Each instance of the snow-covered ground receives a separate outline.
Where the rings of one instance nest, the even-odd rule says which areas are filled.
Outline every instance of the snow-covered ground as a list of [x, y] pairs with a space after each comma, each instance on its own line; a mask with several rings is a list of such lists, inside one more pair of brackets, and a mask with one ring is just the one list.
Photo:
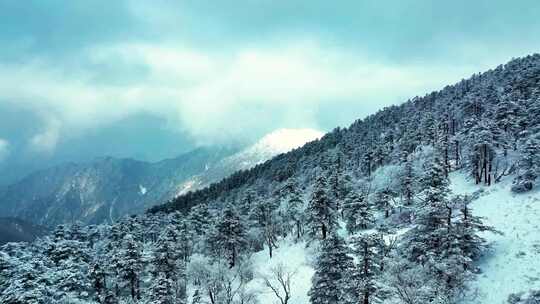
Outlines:
[[264, 281], [261, 277], [263, 276], [272, 277], [272, 269], [282, 263], [288, 271], [294, 271], [291, 282], [291, 298], [289, 303], [294, 304], [305, 304], [309, 303], [309, 298], [307, 294], [311, 286], [311, 281], [314, 271], [309, 257], [313, 255], [309, 253], [310, 248], [306, 248], [305, 242], [301, 242], [295, 243], [288, 239], [280, 242], [278, 249], [274, 250], [272, 259], [269, 260], [268, 250], [266, 249], [257, 253], [252, 257], [254, 269], [256, 269], [257, 275], [257, 279], [251, 282], [251, 288], [260, 291], [259, 296], [259, 302], [266, 304], [277, 303], [279, 302], [275, 295], [268, 288], [264, 286]]
[[470, 194], [479, 190], [483, 191], [478, 199], [472, 203], [473, 213], [483, 217], [485, 222], [500, 231], [503, 235], [488, 233], [482, 235], [491, 243], [492, 249], [480, 261], [479, 266], [482, 272], [471, 285], [472, 290], [476, 292], [476, 298], [465, 303], [486, 304], [494, 304], [507, 303], [508, 296], [513, 293], [517, 293], [540, 288], [540, 194], [538, 190], [523, 194], [513, 194], [510, 190], [512, 178], [508, 177], [501, 182], [490, 187], [477, 186], [460, 173], [454, 173], [451, 177], [451, 188], [455, 194]]
[[[510, 190], [512, 177], [508, 177], [501, 182], [490, 187], [476, 185], [461, 173], [452, 173], [451, 178], [451, 188], [454, 194], [472, 194], [476, 192], [480, 193], [479, 198], [472, 203], [473, 214], [484, 217], [485, 222], [504, 234], [500, 235], [488, 232], [483, 235], [491, 245], [491, 249], [479, 262], [481, 273], [471, 285], [471, 297], [463, 304], [498, 304], [507, 303], [508, 296], [513, 293], [525, 292], [531, 289], [540, 289], [540, 194], [538, 190], [524, 194], [513, 194]], [[296, 243], [290, 240], [282, 240], [272, 259], [268, 260], [268, 249], [257, 253], [253, 257], [254, 268], [260, 275], [269, 275], [272, 268], [280, 263], [284, 264], [287, 268], [296, 270], [292, 285], [292, 298], [290, 303], [297, 304], [309, 304], [309, 299], [307, 295], [311, 285], [311, 278], [314, 272], [311, 259], [314, 255], [304, 242]], [[263, 292], [259, 296], [260, 303], [275, 303], [277, 299], [265, 286], [261, 279], [255, 279], [250, 287]]]

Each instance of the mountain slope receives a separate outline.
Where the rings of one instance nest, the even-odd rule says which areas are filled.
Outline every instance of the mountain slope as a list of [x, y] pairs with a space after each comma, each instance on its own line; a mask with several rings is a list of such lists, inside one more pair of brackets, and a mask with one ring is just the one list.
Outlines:
[[[70, 225], [56, 227], [54, 236], [25, 246], [3, 246], [0, 250], [1, 277], [11, 278], [0, 283], [0, 301], [20, 303], [29, 298], [67, 300], [91, 303], [102, 296], [113, 302], [134, 301], [139, 291], [143, 302], [230, 303], [267, 303], [290, 299], [299, 303], [336, 303], [343, 299], [356, 303], [505, 303], [511, 294], [527, 292], [527, 296], [513, 295], [511, 303], [531, 303], [538, 285], [537, 223], [540, 170], [540, 54], [519, 59], [421, 98], [415, 98], [402, 105], [385, 109], [344, 129], [337, 129], [321, 138], [200, 190], [184, 194], [139, 216], [125, 218], [111, 225], [88, 226]], [[66, 288], [65, 282], [75, 277], [82, 282]], [[150, 188], [140, 184], [139, 193], [151, 193]], [[499, 236], [487, 223], [506, 233]], [[98, 284], [104, 275], [111, 285]]]
[[279, 129], [265, 136], [254, 144], [236, 153], [225, 158], [211, 166], [208, 166], [204, 172], [195, 176], [177, 187], [177, 196], [185, 194], [190, 191], [198, 190], [221, 180], [238, 171], [247, 170], [268, 160], [277, 155], [288, 152], [301, 146], [308, 142], [319, 139], [324, 133], [311, 129]]
[[39, 237], [44, 235], [48, 233], [48, 229], [44, 227], [35, 225], [19, 219], [2, 217], [0, 220], [0, 246], [8, 242], [30, 242]]
[[104, 158], [88, 163], [70, 163], [34, 173], [15, 184], [8, 186], [0, 198], [0, 210], [3, 215], [17, 217], [31, 222], [49, 226], [77, 221], [88, 223], [110, 222], [121, 216], [140, 212], [156, 203], [171, 197], [170, 191], [177, 184], [204, 170], [210, 164], [214, 163], [233, 152], [226, 149], [199, 149], [178, 157], [154, 163], [150, 163], [128, 159]]
[[358, 175], [370, 175], [378, 168], [386, 164], [397, 163], [402, 155], [410, 153], [422, 146], [440, 144], [445, 146], [448, 166], [459, 168], [470, 163], [467, 157], [480, 142], [491, 136], [489, 147], [490, 151], [505, 146], [504, 157], [493, 158], [491, 165], [500, 171], [496, 175], [505, 174], [503, 170], [511, 170], [512, 160], [507, 157], [510, 151], [517, 149], [517, 143], [537, 133], [540, 126], [540, 53], [508, 62], [484, 73], [474, 75], [468, 79], [422, 97], [416, 97], [398, 106], [391, 106], [361, 120], [344, 129], [338, 128], [322, 137], [288, 153], [280, 155], [245, 172], [239, 172], [200, 191], [183, 195], [161, 206], [152, 208], [151, 212], [178, 210], [187, 210], [194, 205], [232, 198], [239, 195], [247, 188], [256, 188], [266, 195], [279, 188], [278, 184], [292, 177], [298, 177], [303, 183], [314, 178], [323, 167], [335, 166], [348, 169]]
[[472, 205], [474, 213], [485, 218], [486, 222], [503, 234], [486, 233], [482, 235], [491, 243], [491, 250], [480, 260], [479, 265], [481, 272], [477, 281], [473, 282], [471, 288], [478, 297], [466, 302], [484, 304], [505, 303], [510, 295], [533, 290], [540, 290], [540, 239], [538, 218], [540, 218], [540, 193], [538, 189], [530, 193], [516, 194], [511, 193], [511, 180], [507, 179], [492, 187], [479, 186], [462, 174], [453, 174], [451, 187], [455, 194], [466, 194], [479, 193], [479, 198], [474, 201]]
[[302, 145], [306, 142], [320, 137], [322, 133], [309, 129], [282, 129], [269, 134], [253, 145], [242, 149], [223, 149], [201, 148], [173, 159], [169, 159], [154, 163], [143, 162], [130, 159], [102, 158], [89, 163], [72, 163], [37, 172], [10, 186], [0, 192], [0, 211], [6, 216], [17, 217], [31, 222], [50, 226], [77, 221], [92, 224], [112, 221], [125, 215], [139, 213], [160, 202], [173, 198], [190, 190], [195, 190], [220, 180], [237, 171], [248, 169], [278, 154], [287, 152]]

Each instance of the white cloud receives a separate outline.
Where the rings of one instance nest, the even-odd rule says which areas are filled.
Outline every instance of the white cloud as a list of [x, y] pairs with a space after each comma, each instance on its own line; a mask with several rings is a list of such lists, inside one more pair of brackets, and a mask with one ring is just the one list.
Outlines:
[[149, 71], [148, 75], [128, 85], [94, 83], [92, 71], [87, 71], [74, 77], [66, 75], [62, 69], [40, 61], [24, 65], [0, 64], [0, 100], [10, 100], [27, 105], [47, 117], [45, 128], [30, 140], [31, 145], [39, 151], [51, 152], [62, 137], [102, 126], [138, 112], [148, 112], [166, 118], [173, 127], [186, 130], [202, 141], [224, 140], [254, 131], [282, 127], [317, 127], [318, 109], [331, 103], [336, 111], [349, 111], [350, 105], [365, 109], [356, 114], [359, 118], [375, 110], [456, 81], [479, 69], [475, 66], [442, 66], [428, 67], [420, 64], [407, 66], [375, 62], [371, 58], [342, 49], [322, 46], [312, 41], [308, 41], [216, 53], [171, 45], [122, 44], [98, 47], [87, 50], [88, 57], [95, 63], [107, 63], [120, 56], [128, 62], [145, 65]]
[[9, 154], [9, 149], [10, 145], [8, 141], [4, 139], [0, 138], [0, 162], [4, 161], [7, 157]]
[[54, 152], [59, 140], [60, 134], [60, 128], [61, 124], [59, 120], [55, 119], [49, 119], [44, 130], [39, 133], [34, 135], [30, 140], [30, 144], [33, 149], [38, 152], [45, 153], [49, 154]]

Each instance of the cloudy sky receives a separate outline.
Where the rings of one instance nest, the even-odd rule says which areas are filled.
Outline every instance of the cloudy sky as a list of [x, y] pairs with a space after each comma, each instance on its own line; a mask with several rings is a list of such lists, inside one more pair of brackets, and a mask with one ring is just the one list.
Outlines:
[[505, 1], [501, 0], [455, 1], [412, 0], [408, 1], [321, 1], [273, 0], [217, 1], [55, 0], [1, 0], [0, 5], [0, 173], [6, 180], [29, 170], [68, 160], [84, 160], [103, 155], [123, 156], [151, 160], [174, 156], [197, 146], [251, 141], [276, 128], [289, 127], [310, 127], [326, 131], [338, 126], [344, 126], [385, 106], [402, 102], [416, 95], [421, 95], [502, 63], [540, 50], [540, 4], [537, 0]]

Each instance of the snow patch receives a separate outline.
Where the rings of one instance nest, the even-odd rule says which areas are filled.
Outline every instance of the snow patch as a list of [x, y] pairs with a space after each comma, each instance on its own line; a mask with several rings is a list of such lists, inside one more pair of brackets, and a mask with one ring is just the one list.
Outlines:
[[289, 239], [285, 239], [280, 242], [278, 248], [274, 250], [273, 257], [269, 260], [269, 254], [267, 249], [254, 254], [252, 258], [254, 268], [257, 272], [257, 278], [250, 283], [252, 289], [261, 291], [258, 295], [260, 303], [276, 303], [277, 299], [275, 295], [265, 286], [262, 276], [271, 276], [272, 272], [272, 268], [282, 263], [288, 270], [295, 271], [292, 281], [291, 288], [291, 298], [289, 303], [309, 303], [308, 291], [311, 287], [311, 279], [314, 273], [314, 269], [310, 264], [308, 259], [309, 253], [304, 242], [295, 243]]
[[453, 173], [451, 177], [451, 188], [455, 194], [470, 194], [477, 192], [480, 196], [472, 204], [473, 211], [476, 215], [484, 217], [485, 223], [500, 231], [503, 235], [488, 233], [481, 234], [492, 246], [491, 250], [478, 262], [481, 272], [475, 281], [471, 283], [471, 291], [477, 297], [464, 302], [468, 304], [494, 304], [507, 303], [508, 296], [513, 293], [524, 292], [534, 289], [540, 289], [540, 226], [540, 195], [538, 191], [522, 194], [514, 194], [510, 191], [512, 178], [508, 177], [499, 183], [489, 187], [476, 185], [464, 175], [459, 173]]
[[147, 192], [147, 188], [141, 185], [139, 185], [139, 192], [141, 195], [145, 195]]

